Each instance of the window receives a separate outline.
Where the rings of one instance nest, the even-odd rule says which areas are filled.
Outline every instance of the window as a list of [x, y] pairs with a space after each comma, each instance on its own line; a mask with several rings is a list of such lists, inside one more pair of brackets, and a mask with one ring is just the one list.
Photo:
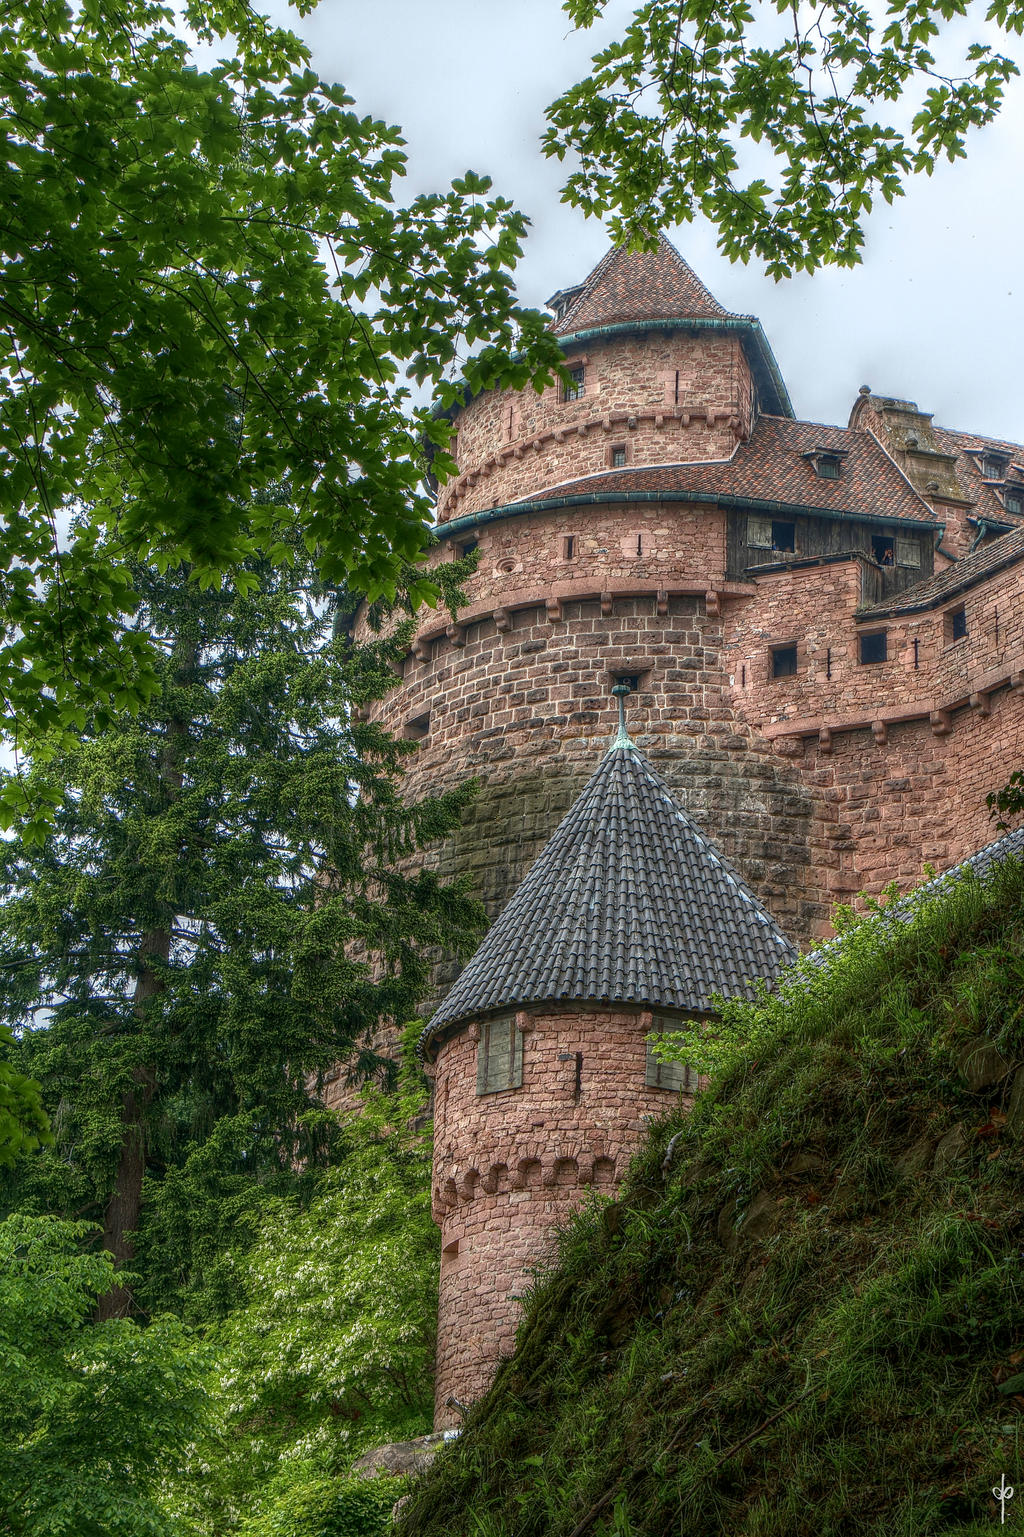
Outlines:
[[1017, 516], [1024, 515], [1024, 489], [1015, 487], [1006, 489], [1004, 497], [1004, 502], [1006, 510]]
[[568, 535], [562, 537], [562, 553], [563, 559], [570, 561], [575, 558], [575, 540], [573, 535]]
[[477, 1050], [477, 1094], [482, 1095], [521, 1087], [523, 1079], [523, 1035], [516, 1027], [514, 1015], [507, 1015], [486, 1021], [481, 1028], [481, 1035]]
[[772, 647], [772, 677], [777, 678], [795, 676], [797, 672], [797, 647], [795, 643], [788, 645]]
[[772, 546], [774, 550], [781, 552], [795, 552], [795, 523], [787, 521], [772, 520]]
[[693, 1069], [686, 1064], [677, 1061], [669, 1062], [660, 1061], [655, 1055], [652, 1048], [652, 1043], [649, 1039], [646, 1043], [646, 1061], [645, 1082], [647, 1086], [677, 1092], [682, 1090], [693, 1091], [697, 1085], [697, 1076]]
[[815, 461], [815, 469], [819, 478], [832, 479], [840, 479], [840, 461], [837, 455], [820, 454]]
[[859, 643], [860, 661], [861, 665], [869, 665], [887, 662], [887, 632], [883, 631], [870, 634], [861, 634]]
[[758, 548], [772, 548], [772, 521], [768, 518], [756, 516], [749, 516], [747, 520], [747, 543], [751, 546]]
[[613, 673], [613, 683], [616, 685], [626, 685], [631, 692], [637, 692], [640, 686], [641, 676], [639, 673]]
[[404, 737], [408, 740], [423, 740], [429, 735], [430, 716], [428, 712], [407, 721], [404, 730]]
[[569, 382], [563, 386], [562, 402], [569, 402], [577, 400], [583, 397], [585, 390], [585, 370], [582, 365], [569, 370]]
[[627, 461], [627, 450], [626, 445], [622, 444], [612, 445], [610, 453], [610, 460], [612, 468], [616, 468], [625, 466]]
[[921, 568], [921, 552], [920, 543], [916, 538], [897, 536], [896, 541], [896, 564], [902, 567]]
[[982, 473], [985, 478], [998, 480], [1003, 478], [1005, 466], [1003, 459], [993, 455], [985, 455], [982, 460]]
[[460, 543], [456, 546], [458, 558], [462, 559], [467, 557], [478, 549], [478, 541], [474, 538]]
[[871, 539], [872, 556], [879, 565], [890, 567], [895, 564], [895, 542], [892, 537], [875, 535]]
[[953, 642], [966, 638], [968, 632], [965, 608], [961, 607], [949, 614], [950, 637]]

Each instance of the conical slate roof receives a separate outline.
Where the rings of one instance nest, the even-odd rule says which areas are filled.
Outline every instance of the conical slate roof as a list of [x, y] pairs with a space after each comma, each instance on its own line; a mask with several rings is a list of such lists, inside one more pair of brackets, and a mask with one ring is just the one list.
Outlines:
[[572, 297], [567, 290], [568, 304], [556, 323], [557, 334], [566, 335], [615, 323], [637, 320], [728, 317], [728, 313], [709, 292], [664, 235], [659, 235], [655, 251], [632, 251], [624, 247], [611, 248]]
[[494, 1009], [557, 1000], [619, 1001], [682, 1011], [708, 1011], [712, 994], [753, 996], [752, 979], [774, 980], [799, 954], [749, 888], [673, 800], [667, 786], [628, 737], [621, 733], [426, 1027], [420, 1048], [450, 1027]]

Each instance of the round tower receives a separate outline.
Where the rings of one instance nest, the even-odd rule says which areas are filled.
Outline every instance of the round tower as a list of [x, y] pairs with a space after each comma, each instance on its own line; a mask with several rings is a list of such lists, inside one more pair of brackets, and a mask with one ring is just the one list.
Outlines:
[[429, 1024], [421, 1041], [421, 1053], [435, 1080], [433, 1206], [442, 1234], [435, 1420], [440, 1428], [457, 1423], [460, 1408], [486, 1390], [500, 1355], [509, 1353], [530, 1269], [549, 1256], [552, 1232], [591, 1187], [610, 1191], [622, 1177], [645, 1121], [665, 1111], [680, 1092], [691, 1096], [697, 1086], [681, 1064], [661, 1064], [649, 1049], [648, 1034], [708, 1018], [713, 994], [746, 994], [754, 977], [772, 981], [797, 953], [754, 894], [671, 798], [663, 781], [622, 730]]
[[[542, 393], [507, 391], [468, 397], [455, 415], [458, 476], [438, 491], [436, 561], [477, 548], [480, 558], [457, 623], [437, 611], [422, 611], [399, 688], [375, 709], [386, 728], [421, 744], [407, 771], [407, 794], [414, 799], [476, 775], [482, 789], [459, 834], [432, 857], [445, 874], [468, 873], [492, 916], [500, 909], [584, 784], [596, 752], [614, 724], [609, 689], [618, 678], [630, 681], [637, 738], [670, 785], [798, 938], [828, 909], [807, 890], [813, 808], [810, 788], [735, 705], [739, 671], [722, 629], [728, 604], [750, 598], [750, 581], [730, 574], [730, 521], [716, 485], [762, 416], [793, 416], [778, 368], [756, 319], [728, 314], [665, 240], [652, 252], [611, 251], [584, 282], [549, 301], [572, 380]], [[685, 467], [685, 487], [671, 484], [674, 465]]]

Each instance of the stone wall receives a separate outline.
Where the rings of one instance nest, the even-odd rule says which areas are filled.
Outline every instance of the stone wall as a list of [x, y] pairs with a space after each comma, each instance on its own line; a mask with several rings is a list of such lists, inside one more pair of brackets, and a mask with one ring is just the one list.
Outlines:
[[529, 496], [564, 481], [610, 468], [612, 446], [625, 446], [627, 465], [663, 464], [727, 458], [751, 430], [754, 405], [750, 372], [738, 337], [677, 331], [628, 336], [568, 349], [567, 366], [584, 368], [584, 390], [580, 399], [564, 400], [560, 384], [543, 392], [494, 391], [475, 397], [458, 416], [455, 455], [461, 473], [438, 494], [438, 522]]
[[[530, 1281], [529, 1270], [551, 1257], [553, 1231], [593, 1188], [610, 1192], [621, 1179], [647, 1120], [661, 1114], [678, 1100], [675, 1093], [645, 1086], [646, 1035], [658, 1025], [648, 1012], [567, 1006], [563, 1012], [531, 1011], [517, 1016], [523, 1031], [523, 1087], [485, 1095], [476, 1094], [477, 1027], [469, 1027], [441, 1045], [436, 1062], [433, 1206], [442, 1234], [435, 1425], [441, 1427], [458, 1423], [459, 1413], [446, 1405], [451, 1396], [465, 1403], [482, 1395], [501, 1355], [510, 1352], [519, 1315], [519, 1297]], [[582, 1053], [578, 1095], [576, 1053]]]

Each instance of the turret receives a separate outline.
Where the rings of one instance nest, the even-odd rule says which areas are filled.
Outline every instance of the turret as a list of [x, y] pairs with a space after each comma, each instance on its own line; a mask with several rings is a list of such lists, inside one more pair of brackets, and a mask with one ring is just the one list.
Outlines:
[[457, 1422], [455, 1403], [467, 1403], [485, 1391], [500, 1355], [510, 1350], [528, 1272], [549, 1254], [553, 1230], [590, 1189], [614, 1190], [639, 1139], [643, 1124], [698, 1087], [686, 1068], [657, 1061], [647, 1040], [652, 1031], [693, 1027], [712, 1016], [712, 995], [749, 995], [756, 977], [772, 982], [795, 957], [796, 950], [746, 884], [672, 798], [666, 785], [622, 729], [601, 763], [428, 1025], [420, 1046], [435, 1078], [434, 1213], [442, 1232], [437, 1374], [437, 1424]]

